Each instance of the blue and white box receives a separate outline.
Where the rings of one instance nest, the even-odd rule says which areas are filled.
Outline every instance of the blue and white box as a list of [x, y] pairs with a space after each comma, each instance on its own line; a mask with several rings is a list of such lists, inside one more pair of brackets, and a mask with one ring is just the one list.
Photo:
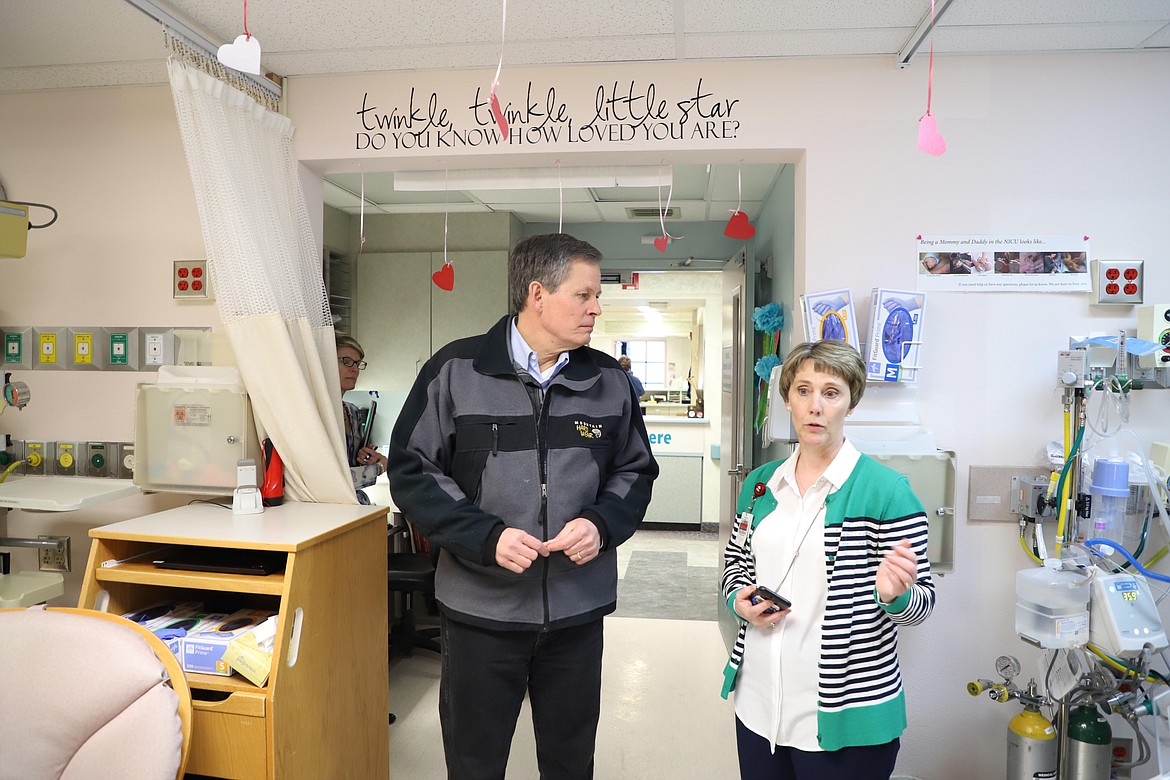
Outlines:
[[180, 660], [183, 671], [225, 676], [233, 675], [233, 670], [223, 658], [223, 652], [234, 639], [254, 629], [275, 613], [271, 611], [243, 609], [229, 615], [218, 615], [216, 620], [205, 620], [183, 638]]
[[921, 368], [921, 354], [923, 342], [923, 325], [926, 294], [922, 292], [874, 288], [872, 294], [871, 328], [869, 334], [866, 361], [868, 381], [914, 383]]
[[829, 340], [844, 341], [860, 352], [859, 339], [859, 329], [850, 291], [846, 288], [824, 292], [803, 294], [799, 297], [807, 341]]

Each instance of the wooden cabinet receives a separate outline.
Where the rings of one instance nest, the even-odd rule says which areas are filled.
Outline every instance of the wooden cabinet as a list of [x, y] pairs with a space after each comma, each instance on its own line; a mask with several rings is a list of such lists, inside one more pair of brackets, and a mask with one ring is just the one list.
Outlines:
[[[238, 674], [231, 677], [188, 673], [194, 711], [188, 773], [241, 780], [319, 780], [323, 778], [389, 778], [386, 550], [386, 508], [292, 502], [252, 516], [237, 516], [219, 505], [200, 503], [91, 529], [92, 545], [79, 606], [122, 614], [163, 601], [199, 601], [218, 611], [245, 608], [278, 610], [280, 618], [268, 684], [259, 688]], [[283, 572], [260, 576], [160, 569], [151, 564], [161, 549], [183, 546], [270, 551], [286, 556]]]
[[452, 251], [446, 256], [453, 263], [455, 284], [451, 291], [442, 290], [432, 282], [432, 275], [444, 267], [443, 252], [364, 253], [356, 258], [356, 284], [353, 299], [353, 335], [362, 342], [369, 365], [360, 378], [360, 387], [387, 391], [408, 391], [423, 363], [436, 351], [453, 340], [485, 332], [508, 311], [507, 270], [507, 251]]

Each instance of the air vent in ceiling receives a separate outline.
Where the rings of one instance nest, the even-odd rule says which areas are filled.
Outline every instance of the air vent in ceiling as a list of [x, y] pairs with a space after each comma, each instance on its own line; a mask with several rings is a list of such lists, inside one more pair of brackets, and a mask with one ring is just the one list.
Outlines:
[[672, 207], [660, 209], [657, 207], [627, 207], [626, 210], [628, 219], [633, 220], [653, 220], [657, 221], [661, 219], [678, 219], [680, 215], [678, 207]]

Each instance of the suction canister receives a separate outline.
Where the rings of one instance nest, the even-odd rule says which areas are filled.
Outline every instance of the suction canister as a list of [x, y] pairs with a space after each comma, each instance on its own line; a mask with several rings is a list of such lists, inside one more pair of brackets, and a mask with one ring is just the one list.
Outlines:
[[263, 441], [264, 477], [261, 487], [261, 495], [263, 506], [268, 507], [280, 506], [284, 499], [283, 463], [271, 440], [267, 438]]
[[1032, 704], [1028, 704], [1009, 722], [1006, 780], [1034, 780], [1057, 778], [1058, 746], [1057, 732], [1052, 723]]
[[[1129, 474], [1129, 464], [1125, 461], [1101, 459], [1094, 463], [1090, 488], [1092, 503], [1090, 522], [1092, 537], [1107, 539], [1119, 545], [1123, 545], [1124, 526], [1126, 506], [1130, 494], [1128, 478]], [[1102, 554], [1111, 554], [1113, 550], [1100, 544]]]
[[1112, 749], [1112, 729], [1096, 706], [1079, 706], [1072, 709], [1069, 715], [1067, 730], [1068, 757], [1064, 767], [1068, 780], [1108, 780], [1111, 773]]

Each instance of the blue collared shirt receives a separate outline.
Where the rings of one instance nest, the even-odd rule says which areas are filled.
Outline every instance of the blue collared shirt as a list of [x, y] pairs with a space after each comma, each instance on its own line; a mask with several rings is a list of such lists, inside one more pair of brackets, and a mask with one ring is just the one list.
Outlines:
[[539, 355], [528, 344], [520, 333], [517, 324], [517, 318], [513, 317], [509, 325], [510, 335], [510, 350], [512, 359], [515, 364], [525, 369], [540, 385], [542, 389], [547, 389], [548, 385], [555, 376], [569, 361], [569, 352], [561, 352], [554, 364], [546, 371], [540, 371]]

